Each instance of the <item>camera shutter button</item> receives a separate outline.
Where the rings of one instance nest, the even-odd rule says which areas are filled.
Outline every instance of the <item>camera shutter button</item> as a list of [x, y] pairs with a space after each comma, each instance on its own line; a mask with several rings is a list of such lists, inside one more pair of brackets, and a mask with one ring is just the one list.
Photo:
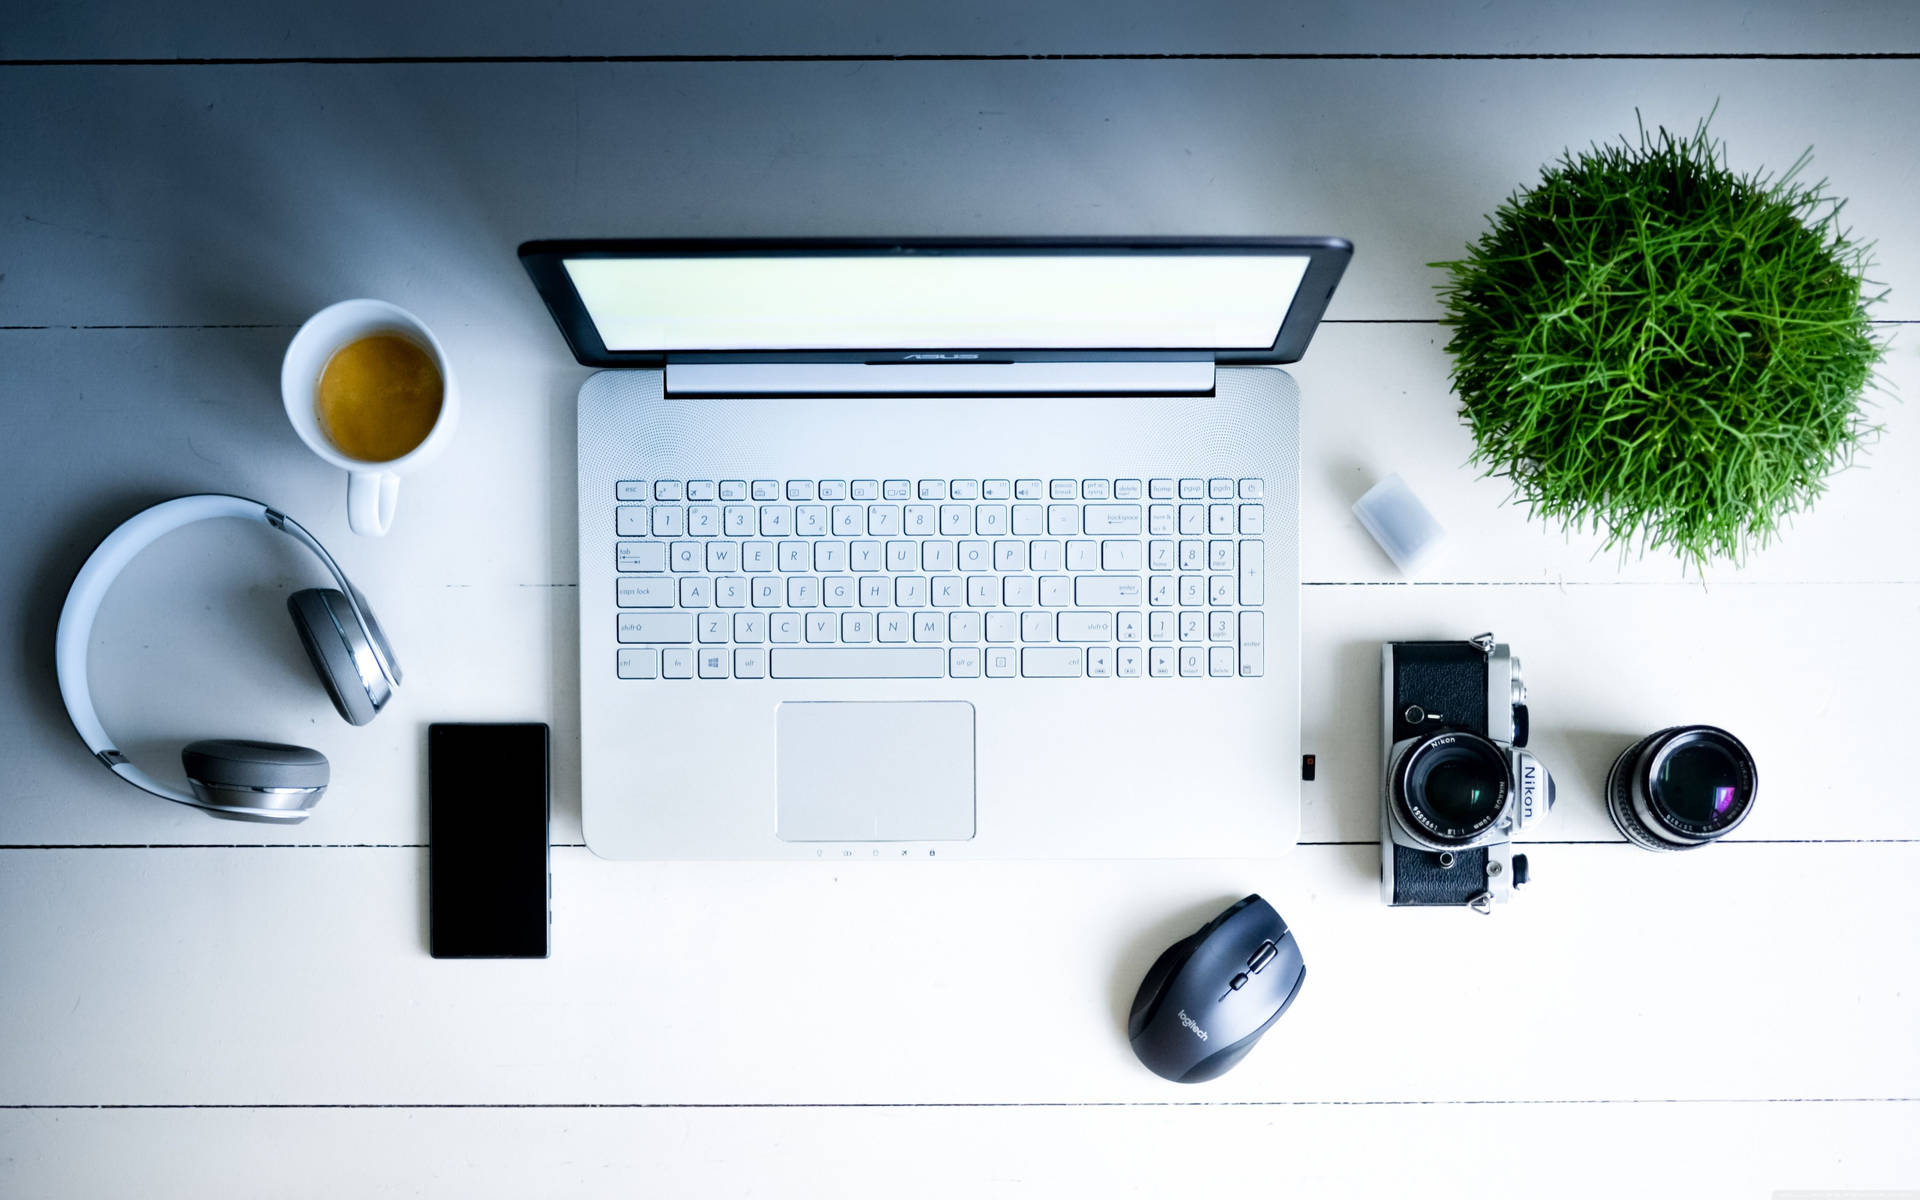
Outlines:
[[1530, 723], [1528, 706], [1524, 703], [1515, 703], [1513, 707], [1513, 740], [1512, 744], [1516, 747], [1523, 747], [1527, 745], [1530, 728]]

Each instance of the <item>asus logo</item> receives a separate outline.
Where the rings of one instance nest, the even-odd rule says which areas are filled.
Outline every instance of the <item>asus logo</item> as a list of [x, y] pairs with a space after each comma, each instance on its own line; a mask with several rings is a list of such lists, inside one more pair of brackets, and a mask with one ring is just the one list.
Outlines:
[[1202, 1041], [1208, 1040], [1208, 1034], [1183, 1010], [1179, 1010], [1177, 1015], [1180, 1022], [1197, 1036]]
[[975, 353], [920, 353], [903, 355], [903, 361], [931, 360], [936, 361], [961, 360], [974, 360], [979, 358], [979, 354]]

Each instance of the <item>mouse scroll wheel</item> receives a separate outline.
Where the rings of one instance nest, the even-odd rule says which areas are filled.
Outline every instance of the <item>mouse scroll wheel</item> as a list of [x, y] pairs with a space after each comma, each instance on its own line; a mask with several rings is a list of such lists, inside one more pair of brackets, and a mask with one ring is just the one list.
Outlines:
[[1277, 956], [1277, 946], [1271, 941], [1266, 941], [1247, 961], [1248, 970], [1257, 974]]

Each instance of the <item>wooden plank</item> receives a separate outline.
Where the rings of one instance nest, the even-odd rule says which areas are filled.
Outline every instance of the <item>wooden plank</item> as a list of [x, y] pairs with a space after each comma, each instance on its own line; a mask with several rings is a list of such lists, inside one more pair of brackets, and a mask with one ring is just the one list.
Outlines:
[[[958, 864], [907, 870], [873, 864], [613, 865], [576, 848], [555, 852], [555, 956], [538, 962], [437, 962], [424, 955], [424, 852], [411, 850], [239, 849], [12, 851], [0, 856], [0, 948], [19, 968], [0, 975], [0, 1006], [12, 1027], [0, 1104], [851, 1104], [1234, 1100], [1354, 1102], [1913, 1098], [1920, 1075], [1920, 1003], [1912, 954], [1895, 952], [1889, 934], [1920, 921], [1920, 845], [1727, 846], [1676, 861], [1605, 844], [1543, 848], [1538, 883], [1516, 903], [1485, 919], [1462, 910], [1385, 910], [1377, 897], [1373, 846], [1304, 848], [1285, 862]], [[1311, 974], [1295, 1006], [1239, 1068], [1199, 1092], [1163, 1083], [1138, 1066], [1123, 1037], [1125, 1010], [1147, 965], [1166, 946], [1251, 889], [1292, 920]]]
[[[464, 427], [446, 459], [407, 484], [393, 534], [377, 543], [345, 531], [341, 476], [304, 452], [285, 425], [273, 382], [285, 330], [17, 331], [3, 334], [1, 440], [34, 447], [33, 468], [5, 476], [10, 521], [0, 526], [0, 558], [17, 565], [0, 594], [0, 618], [29, 634], [0, 644], [0, 668], [23, 683], [0, 699], [1, 843], [228, 842], [419, 843], [423, 838], [421, 727], [437, 719], [545, 719], [556, 728], [556, 840], [578, 842], [571, 394], [584, 373], [543, 356], [492, 349], [485, 331], [453, 326], [447, 337], [471, 379]], [[1890, 434], [1864, 470], [1847, 474], [1787, 544], [1702, 589], [1656, 559], [1623, 568], [1497, 507], [1500, 486], [1451, 469], [1467, 446], [1435, 379], [1441, 368], [1424, 327], [1334, 326], [1321, 335], [1307, 389], [1302, 522], [1307, 580], [1368, 586], [1309, 586], [1304, 599], [1303, 735], [1320, 760], [1320, 781], [1305, 789], [1305, 841], [1372, 839], [1378, 766], [1375, 646], [1381, 639], [1501, 633], [1529, 666], [1539, 751], [1560, 778], [1563, 802], [1546, 839], [1613, 838], [1596, 797], [1610, 756], [1640, 733], [1671, 721], [1722, 720], [1751, 738], [1766, 770], [1767, 799], [1741, 837], [1920, 837], [1920, 812], [1884, 784], [1907, 717], [1886, 662], [1920, 659], [1920, 542], [1887, 539], [1884, 520], [1916, 500], [1914, 413], [1889, 407]], [[137, 507], [174, 493], [211, 489], [263, 496], [285, 507], [327, 542], [377, 606], [411, 674], [393, 709], [364, 731], [337, 722], [314, 682], [282, 610], [288, 591], [320, 582], [317, 569], [284, 540], [239, 525], [186, 530], [138, 561], [102, 611], [94, 677], [108, 724], [143, 763], [173, 772], [176, 747], [194, 737], [255, 735], [315, 745], [335, 764], [335, 790], [313, 821], [293, 829], [222, 823], [150, 799], [108, 777], [83, 754], [64, 721], [50, 667], [51, 632], [67, 582], [100, 536]], [[1395, 575], [1346, 510], [1355, 491], [1385, 469], [1402, 470], [1451, 528], [1453, 555], [1440, 579], [1467, 585], [1502, 579], [1529, 586], [1371, 586]], [[164, 701], [144, 684], [170, 680]]]
[[1735, 166], [1783, 170], [1811, 145], [1861, 236], [1877, 240], [1887, 318], [1920, 319], [1920, 235], [1906, 200], [1920, 190], [1920, 161], [1890, 150], [1920, 136], [1920, 61], [1708, 61], [1026, 62], [281, 66], [215, 68], [12, 68], [0, 73], [0, 135], [10, 167], [0, 179], [0, 325], [296, 323], [329, 299], [372, 293], [407, 305], [441, 331], [468, 324], [504, 331], [553, 356], [558, 345], [511, 252], [521, 238], [586, 235], [1339, 233], [1355, 239], [1358, 257], [1329, 314], [1336, 319], [1433, 318], [1434, 261], [1453, 256], [1484, 227], [1484, 214], [1568, 146], [1615, 139], [1643, 119], [1690, 130], [1711, 108]]
[[21, 1195], [140, 1195], [151, 1200], [196, 1200], [215, 1193], [324, 1198], [399, 1193], [491, 1198], [602, 1196], [615, 1192], [660, 1196], [832, 1198], [878, 1196], [1273, 1194], [1278, 1191], [1357, 1200], [1412, 1194], [1439, 1199], [1485, 1197], [1489, 1176], [1572, 1200], [1604, 1200], [1644, 1192], [1702, 1197], [1783, 1195], [1782, 1188], [1814, 1186], [1856, 1194], [1908, 1185], [1920, 1169], [1911, 1134], [1913, 1103], [1842, 1103], [1220, 1107], [1131, 1108], [640, 1109], [0, 1111], [0, 1142], [9, 1148], [0, 1178]]
[[1384, 0], [1274, 4], [1218, 0], [1172, 8], [1139, 0], [1103, 4], [1095, 20], [1084, 6], [1060, 0], [1031, 4], [989, 0], [963, 8], [855, 0], [800, 6], [755, 4], [523, 7], [500, 3], [462, 4], [433, 0], [396, 9], [366, 0], [344, 0], [321, 9], [267, 9], [227, 0], [205, 0], [161, 13], [147, 6], [113, 0], [82, 11], [51, 5], [16, 13], [0, 33], [0, 58], [412, 55], [1146, 54], [1213, 53], [1346, 53], [1895, 52], [1920, 48], [1911, 9], [1891, 0], [1804, 10], [1723, 0], [1677, 7], [1639, 0], [1576, 7], [1459, 0], [1411, 6]]

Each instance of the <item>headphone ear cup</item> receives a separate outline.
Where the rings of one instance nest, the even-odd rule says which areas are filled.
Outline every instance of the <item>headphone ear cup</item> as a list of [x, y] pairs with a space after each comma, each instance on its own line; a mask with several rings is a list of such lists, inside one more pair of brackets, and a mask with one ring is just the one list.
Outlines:
[[321, 799], [329, 781], [329, 764], [325, 757], [313, 749], [283, 744], [233, 739], [195, 741], [182, 750], [182, 763], [193, 791], [211, 814], [228, 819], [287, 822], [291, 813], [303, 813]]
[[336, 589], [311, 588], [298, 591], [288, 597], [288, 609], [310, 660], [341, 717], [356, 727], [370, 722], [391, 695], [371, 648], [344, 595]]

